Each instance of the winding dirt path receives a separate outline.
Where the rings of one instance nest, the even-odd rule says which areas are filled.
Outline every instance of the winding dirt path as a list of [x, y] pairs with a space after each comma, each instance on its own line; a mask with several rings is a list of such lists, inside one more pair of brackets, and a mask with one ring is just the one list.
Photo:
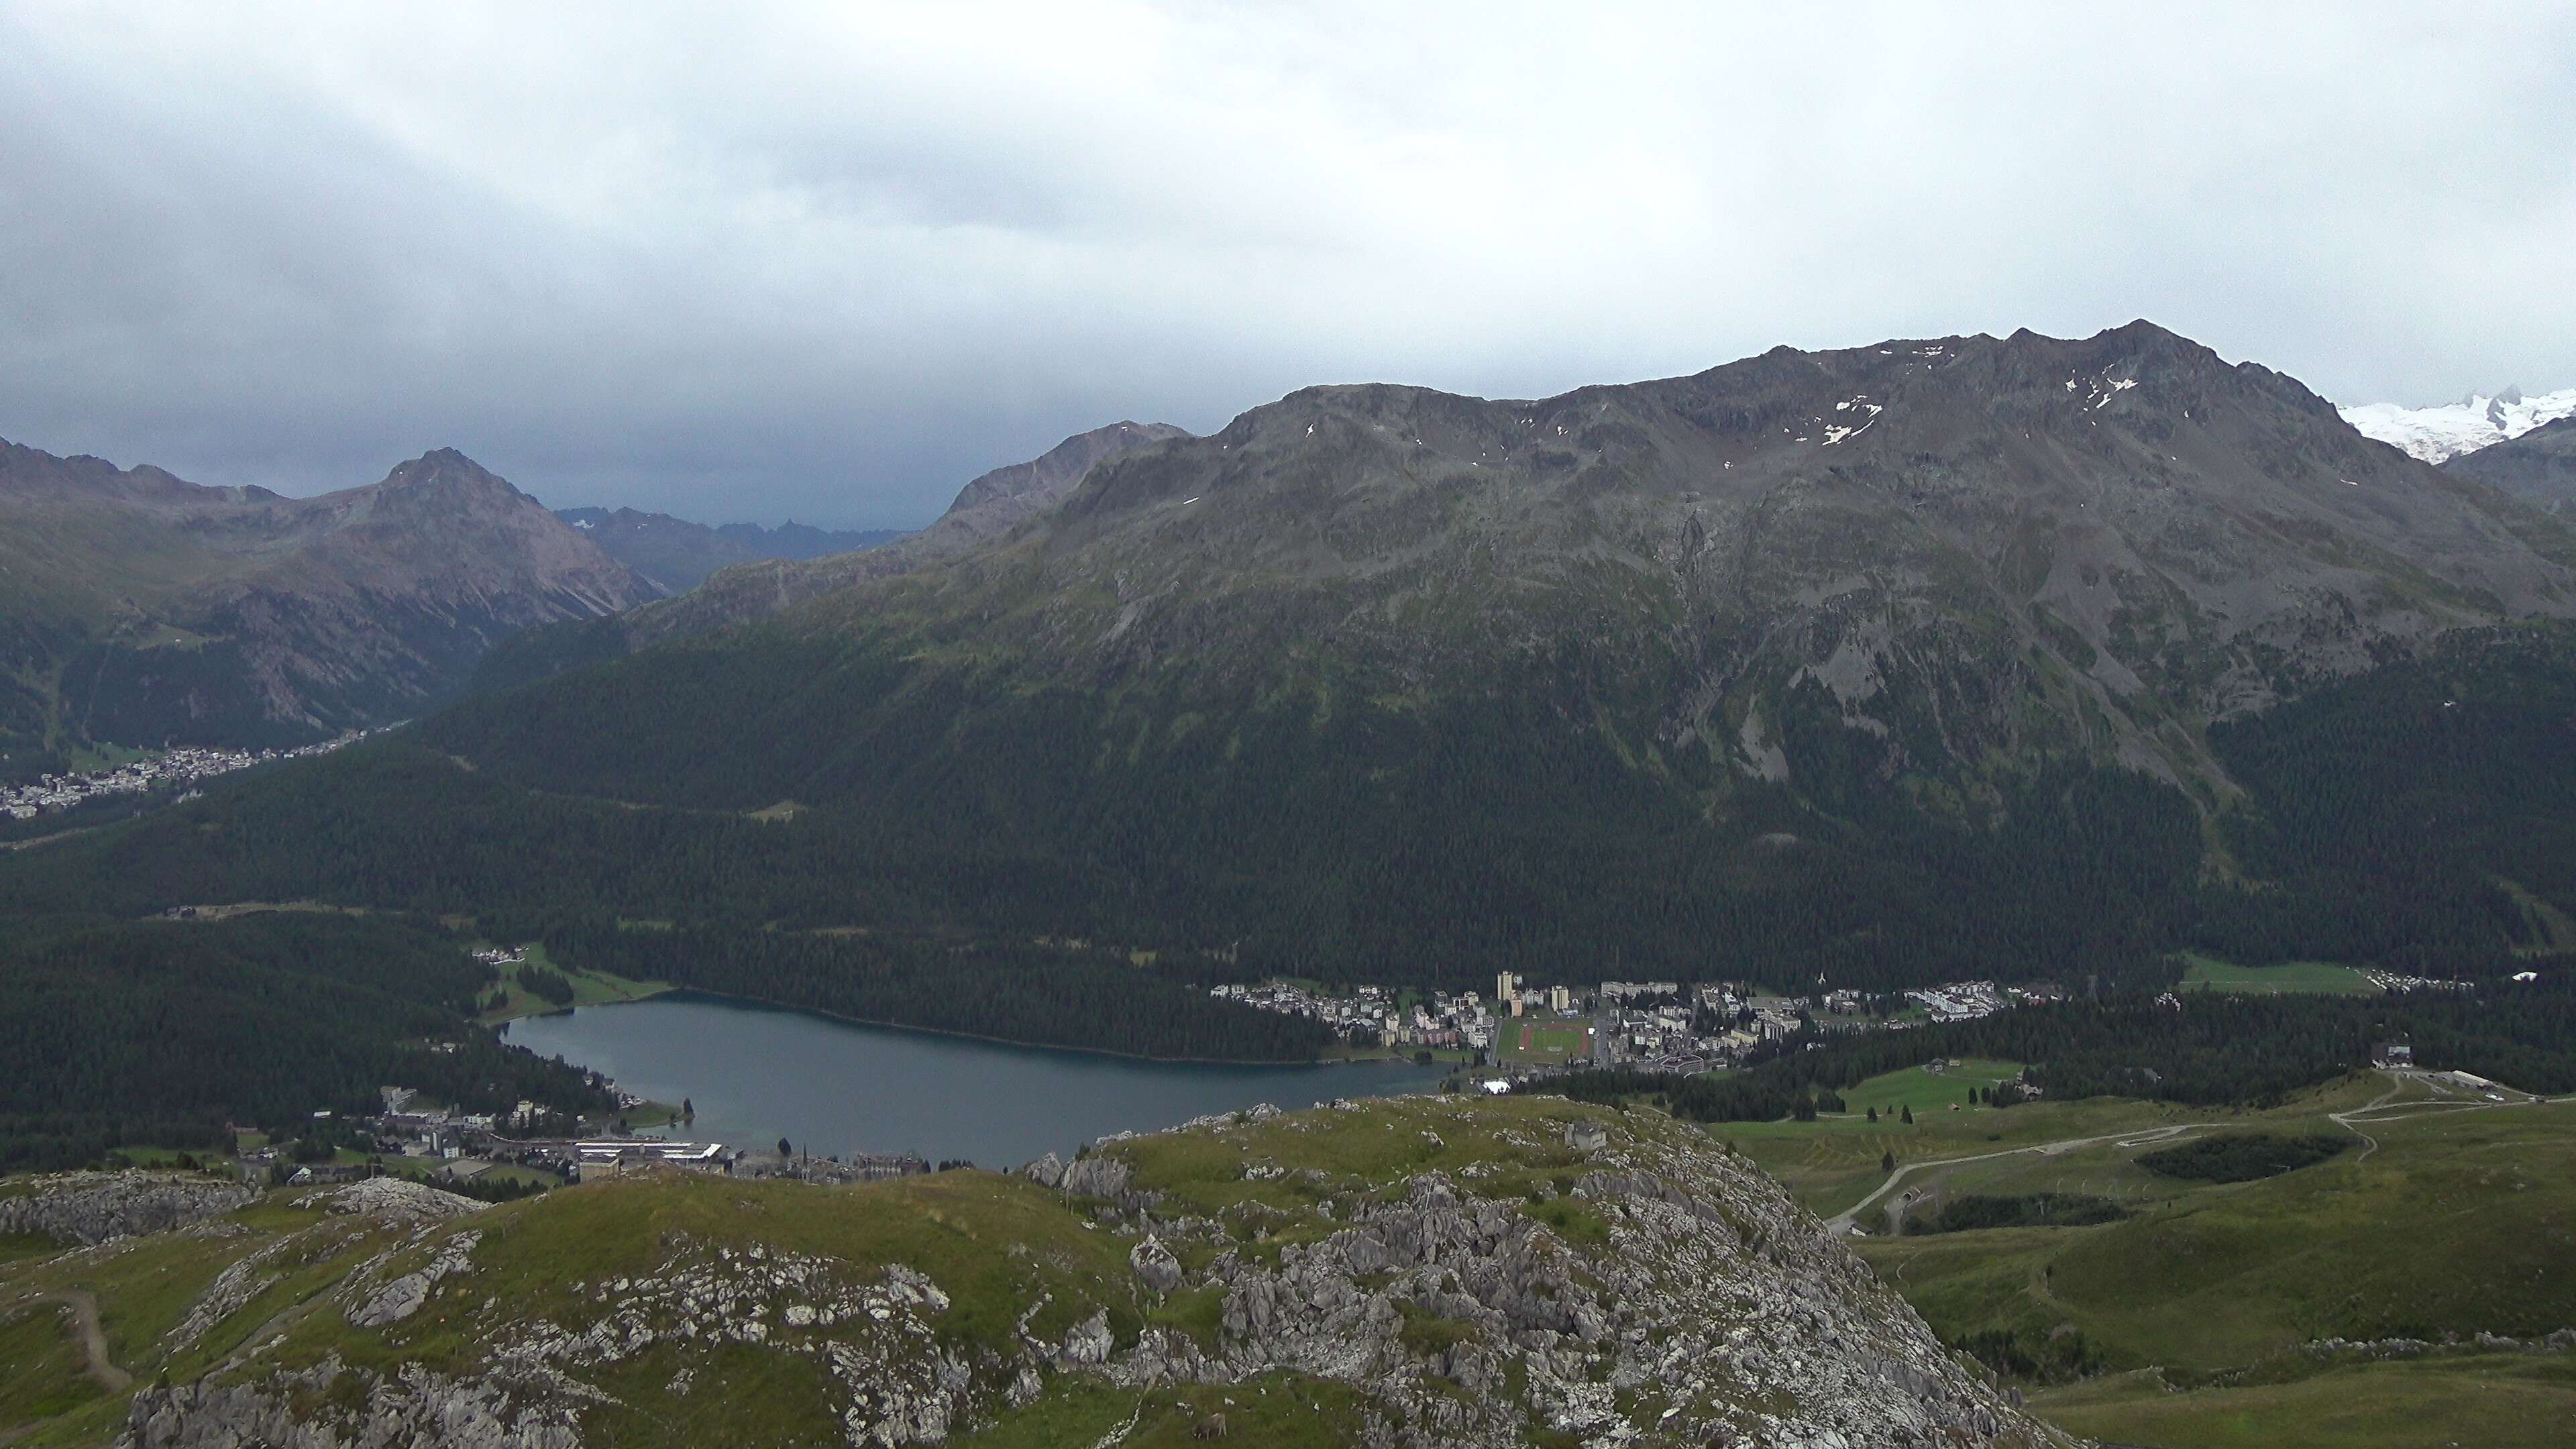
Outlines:
[[2115, 1140], [2125, 1147], [2165, 1143], [2187, 1132], [2221, 1125], [2214, 1123], [2183, 1123], [2034, 1144], [1973, 1155], [1900, 1164], [1878, 1188], [1849, 1209], [1825, 1222], [1828, 1233], [1847, 1234], [1858, 1217], [1917, 1170], [1929, 1170], [2023, 1154], [2056, 1155], [2078, 1148]]
[[[2364, 1160], [2381, 1145], [2365, 1126], [2427, 1116], [2554, 1102], [2576, 1102], [2576, 1096], [2550, 1099], [2504, 1087], [2505, 1101], [2488, 1101], [2441, 1097], [2395, 1102], [2408, 1077], [2430, 1077], [2429, 1073], [2381, 1072], [2389, 1083], [2388, 1089], [2366, 1105], [2326, 1114], [2329, 1120], [2363, 1140], [2365, 1149], [2352, 1161]], [[2223, 1123], [2190, 1123], [2064, 1140], [1954, 1158], [1928, 1160], [1900, 1165], [1873, 1193], [1824, 1224], [1831, 1234], [1847, 1234], [1856, 1220], [1917, 1170], [1932, 1170], [2025, 1153], [2054, 1155], [2079, 1147], [2115, 1140], [2125, 1147], [2168, 1143], [2188, 1132], [2224, 1127]], [[1889, 1215], [1891, 1228], [1900, 1203], [1890, 1202], [1882, 1211]]]
[[95, 1296], [84, 1290], [58, 1290], [38, 1293], [10, 1306], [15, 1307], [51, 1305], [68, 1312], [83, 1351], [85, 1372], [103, 1389], [112, 1394], [124, 1391], [132, 1382], [131, 1375], [112, 1361], [101, 1325]]

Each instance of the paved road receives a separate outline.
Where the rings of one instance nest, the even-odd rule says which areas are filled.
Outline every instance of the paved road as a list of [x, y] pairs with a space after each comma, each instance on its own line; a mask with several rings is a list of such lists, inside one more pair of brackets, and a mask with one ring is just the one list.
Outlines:
[[1850, 1209], [1826, 1222], [1828, 1232], [1847, 1235], [1856, 1219], [1874, 1203], [1894, 1190], [1913, 1172], [2024, 1154], [2056, 1155], [2082, 1147], [2114, 1141], [2124, 1146], [2142, 1146], [2168, 1142], [2189, 1131], [2220, 1125], [2215, 1123], [2188, 1123], [2069, 1139], [1959, 1157], [1901, 1164], [1881, 1186]]
[[[2392, 1103], [2407, 1078], [2427, 1078], [2431, 1074], [2416, 1072], [2382, 1072], [2390, 1084], [2387, 1091], [2361, 1107], [2328, 1114], [2329, 1119], [2361, 1139], [2365, 1145], [2356, 1162], [2374, 1153], [2380, 1144], [2365, 1126], [2423, 1116], [2533, 1104], [2545, 1101], [2576, 1102], [2576, 1097], [2546, 1099], [2505, 1088], [2508, 1098], [2500, 1102], [2439, 1097]], [[2065, 1140], [1967, 1156], [1910, 1163], [1898, 1167], [1885, 1183], [1850, 1209], [1826, 1222], [1828, 1232], [1846, 1235], [1860, 1215], [1899, 1186], [1912, 1172], [2029, 1153], [2052, 1155], [2108, 1141], [2118, 1141], [2124, 1148], [2172, 1142], [2186, 1132], [2225, 1125], [2218, 1123], [2187, 1123], [2128, 1133], [2115, 1133]], [[1897, 1203], [1887, 1205], [1891, 1228]]]

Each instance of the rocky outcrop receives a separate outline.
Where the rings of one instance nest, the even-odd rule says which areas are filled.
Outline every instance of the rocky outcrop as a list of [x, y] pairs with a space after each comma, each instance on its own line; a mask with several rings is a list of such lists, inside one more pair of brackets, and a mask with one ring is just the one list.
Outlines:
[[[121, 1444], [144, 1449], [340, 1449], [344, 1446], [431, 1445], [478, 1449], [576, 1449], [581, 1443], [575, 1404], [516, 1393], [502, 1380], [456, 1381], [435, 1373], [409, 1373], [391, 1378], [346, 1366], [333, 1357], [308, 1369], [281, 1372], [258, 1384], [204, 1384], [160, 1387], [136, 1397]], [[360, 1408], [312, 1413], [304, 1404], [342, 1402], [355, 1387]]]
[[1089, 1156], [1077, 1160], [1064, 1168], [1058, 1185], [1069, 1196], [1113, 1198], [1126, 1192], [1132, 1180], [1132, 1170], [1122, 1161], [1108, 1156]]
[[[1377, 1449], [1474, 1449], [1541, 1441], [1606, 1446], [2032, 1446], [2053, 1441], [1977, 1371], [1949, 1356], [1907, 1307], [1777, 1185], [1678, 1123], [1614, 1126], [1569, 1152], [1568, 1108], [1427, 1099], [1294, 1115], [1235, 1113], [1192, 1124], [1191, 1164], [1235, 1162], [1219, 1190], [1162, 1175], [1165, 1158], [1115, 1141], [1068, 1165], [1044, 1158], [1013, 1181], [959, 1182], [1040, 1230], [1029, 1242], [984, 1240], [940, 1270], [745, 1240], [785, 1204], [702, 1197], [690, 1213], [655, 1213], [658, 1259], [642, 1270], [549, 1283], [514, 1310], [526, 1265], [493, 1275], [475, 1259], [552, 1205], [541, 1200], [496, 1219], [321, 1224], [378, 1246], [336, 1293], [348, 1329], [385, 1341], [361, 1354], [336, 1337], [299, 1359], [285, 1333], [271, 1369], [235, 1365], [208, 1382], [154, 1385], [134, 1397], [121, 1443], [134, 1449], [378, 1449], [561, 1449], [622, 1439], [638, 1414], [664, 1422], [677, 1399], [725, 1391], [714, 1367], [753, 1354], [794, 1356], [827, 1399], [816, 1428], [857, 1449], [940, 1443], [1056, 1393], [1108, 1384], [1169, 1405], [1172, 1390], [1312, 1378], [1363, 1406], [1347, 1441]], [[463, 1357], [414, 1360], [399, 1345], [446, 1342], [431, 1307], [475, 1325]], [[1444, 1165], [1371, 1176], [1320, 1165], [1391, 1150]], [[868, 1234], [858, 1241], [928, 1245], [955, 1229], [939, 1197], [931, 1237]], [[226, 1301], [276, 1272], [268, 1257], [245, 1256]], [[994, 1318], [992, 1292], [1003, 1281], [1021, 1285], [1015, 1320]], [[1303, 1137], [1326, 1131], [1352, 1149], [1299, 1158]], [[584, 1189], [584, 1194], [654, 1191], [641, 1182]], [[870, 1210], [897, 1213], [905, 1199], [880, 1195]]]
[[1177, 1258], [1155, 1238], [1149, 1235], [1132, 1249], [1129, 1256], [1130, 1263], [1140, 1280], [1156, 1294], [1166, 1294], [1180, 1286], [1184, 1279], [1182, 1267]]
[[31, 1234], [86, 1247], [125, 1237], [171, 1230], [237, 1210], [258, 1199], [259, 1188], [195, 1175], [131, 1171], [110, 1173], [82, 1172], [34, 1178], [25, 1193], [0, 1199], [0, 1235]]
[[396, 1176], [370, 1178], [338, 1189], [305, 1193], [296, 1200], [299, 1205], [321, 1207], [335, 1214], [372, 1216], [392, 1223], [412, 1224], [441, 1222], [483, 1210], [485, 1203]]
[[465, 1270], [482, 1235], [469, 1231], [446, 1241], [425, 1266], [386, 1282], [346, 1310], [347, 1321], [356, 1328], [380, 1327], [399, 1322], [417, 1312], [442, 1278]]

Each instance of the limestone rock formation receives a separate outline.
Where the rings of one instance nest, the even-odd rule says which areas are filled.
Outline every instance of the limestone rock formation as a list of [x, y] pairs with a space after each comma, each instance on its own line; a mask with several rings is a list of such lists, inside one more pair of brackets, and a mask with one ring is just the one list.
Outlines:
[[[1378, 1449], [1473, 1449], [1537, 1442], [1614, 1446], [1956, 1446], [2064, 1444], [1933, 1339], [1913, 1312], [1788, 1195], [1702, 1132], [1670, 1121], [1615, 1120], [1566, 1102], [1429, 1098], [1290, 1114], [1230, 1114], [1096, 1148], [1059, 1176], [963, 1174], [836, 1189], [662, 1175], [597, 1185], [463, 1218], [326, 1215], [307, 1234], [361, 1230], [369, 1254], [337, 1291], [349, 1340], [308, 1317], [214, 1372], [138, 1390], [120, 1443], [133, 1449], [378, 1449], [563, 1449], [630, 1442], [683, 1414], [701, 1423], [735, 1366], [784, 1355], [819, 1398], [762, 1406], [760, 1442], [835, 1440], [857, 1448], [937, 1444], [1012, 1416], [1069, 1413], [1075, 1400], [1133, 1403], [1111, 1443], [1149, 1422], [1182, 1433], [1244, 1396], [1301, 1383], [1342, 1441]], [[220, 1310], [321, 1239], [283, 1238], [208, 1298]], [[549, 1237], [565, 1212], [585, 1223], [581, 1247]], [[1599, 1129], [1598, 1146], [1568, 1149], [1576, 1125]], [[961, 1257], [939, 1247], [963, 1228], [975, 1246]]]
[[237, 1210], [260, 1197], [258, 1188], [190, 1174], [131, 1172], [72, 1172], [33, 1179], [22, 1194], [0, 1198], [0, 1236], [31, 1234], [86, 1246], [138, 1235], [171, 1230]]

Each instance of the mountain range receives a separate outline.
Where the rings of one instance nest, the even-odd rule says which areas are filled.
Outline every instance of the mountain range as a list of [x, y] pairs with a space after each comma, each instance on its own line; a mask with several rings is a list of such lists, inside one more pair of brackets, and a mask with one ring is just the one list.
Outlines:
[[[745, 600], [801, 597], [840, 579], [950, 554], [1047, 506], [1095, 461], [1181, 430], [1122, 423], [1074, 437], [1036, 460], [995, 470], [969, 483], [949, 512], [921, 534], [736, 523], [713, 527], [628, 508], [548, 509], [463, 455], [445, 448], [398, 466], [380, 483], [297, 500], [260, 487], [201, 487], [152, 466], [121, 469], [96, 457], [60, 457], [0, 440], [0, 741], [0, 780], [69, 768], [100, 746], [286, 746], [409, 717], [457, 694], [491, 647], [532, 626], [608, 618], [689, 592], [723, 569], [762, 565], [684, 608], [648, 612], [615, 630], [681, 632], [755, 611]], [[908, 547], [885, 564], [838, 559], [901, 541]]]
[[[1188, 691], [1238, 685], [1268, 697], [1347, 672], [1365, 699], [1470, 687], [1482, 672], [1566, 656], [1652, 696], [1636, 749], [1698, 754], [1750, 778], [1786, 779], [1779, 742], [1793, 696], [1818, 695], [1891, 777], [2070, 747], [2115, 758], [2174, 780], [2211, 777], [2193, 723], [2257, 708], [2457, 626], [2576, 611], [2576, 536], [2480, 487], [2372, 446], [2297, 382], [2140, 323], [2086, 340], [1951, 338], [1814, 354], [1780, 350], [1691, 377], [1504, 403], [1391, 386], [1312, 388], [1247, 413], [1207, 439], [1172, 435], [1057, 475], [1082, 483], [1013, 534], [971, 525], [978, 484], [940, 524], [896, 548], [819, 565], [746, 569], [697, 596], [617, 620], [631, 642], [671, 638], [812, 601], [785, 616], [804, 632], [856, 639], [900, 616], [917, 642], [1038, 680], [1112, 690], [1165, 679]], [[822, 778], [779, 777], [780, 794], [829, 791], [828, 766]]]
[[2446, 472], [2483, 483], [2527, 500], [2551, 512], [2564, 513], [2576, 505], [2576, 416], [2569, 416], [2535, 427], [2509, 440], [2451, 458], [2441, 465]]
[[259, 487], [200, 487], [152, 466], [122, 469], [92, 456], [61, 457], [0, 441], [0, 617], [7, 632], [0, 670], [0, 769], [14, 776], [54, 767], [93, 742], [288, 745], [408, 715], [453, 692], [490, 643], [531, 625], [610, 613], [651, 599], [655, 591], [516, 488], [452, 450], [437, 450], [395, 467], [382, 482], [299, 500]]
[[2517, 387], [2508, 387], [2493, 396], [2471, 394], [2455, 403], [2417, 409], [2385, 403], [2342, 408], [2342, 416], [2364, 435], [2397, 447], [2424, 462], [2440, 464], [2522, 436], [2533, 429], [2576, 414], [2576, 388], [2526, 398]]
[[720, 570], [680, 596], [587, 625], [535, 631], [488, 658], [479, 674], [487, 688], [522, 682], [577, 665], [619, 656], [646, 645], [742, 624], [836, 591], [959, 556], [1003, 536], [1053, 507], [1096, 466], [1189, 434], [1176, 426], [1122, 421], [1068, 437], [1036, 459], [991, 470], [965, 484], [947, 510], [928, 527], [870, 549], [800, 559], [786, 555]]
[[[1784, 348], [1690, 376], [1509, 402], [1382, 385], [1307, 388], [1198, 437], [1122, 424], [967, 491], [940, 525], [871, 552], [727, 569], [685, 597], [527, 632], [489, 655], [474, 696], [391, 739], [57, 856], [23, 900], [68, 900], [108, 879], [134, 901], [312, 898], [566, 923], [645, 919], [688, 924], [691, 960], [792, 997], [801, 978], [750, 925], [1122, 941], [1303, 973], [1470, 984], [1500, 968], [1900, 986], [1970, 976], [2150, 979], [2185, 945], [2245, 960], [2316, 954], [2427, 969], [2483, 969], [2549, 942], [2576, 895], [2559, 702], [2569, 696], [2576, 533], [2539, 508], [2365, 438], [2297, 381], [2140, 322], [2084, 339], [1949, 337], [1810, 354]], [[248, 838], [342, 840], [334, 854], [208, 848]], [[594, 960], [651, 946], [581, 925]]]
[[805, 560], [882, 546], [906, 535], [904, 530], [826, 530], [790, 521], [775, 528], [747, 522], [710, 527], [664, 514], [592, 506], [555, 510], [556, 516], [581, 531], [610, 556], [669, 596], [685, 593], [722, 568], [768, 560]]

